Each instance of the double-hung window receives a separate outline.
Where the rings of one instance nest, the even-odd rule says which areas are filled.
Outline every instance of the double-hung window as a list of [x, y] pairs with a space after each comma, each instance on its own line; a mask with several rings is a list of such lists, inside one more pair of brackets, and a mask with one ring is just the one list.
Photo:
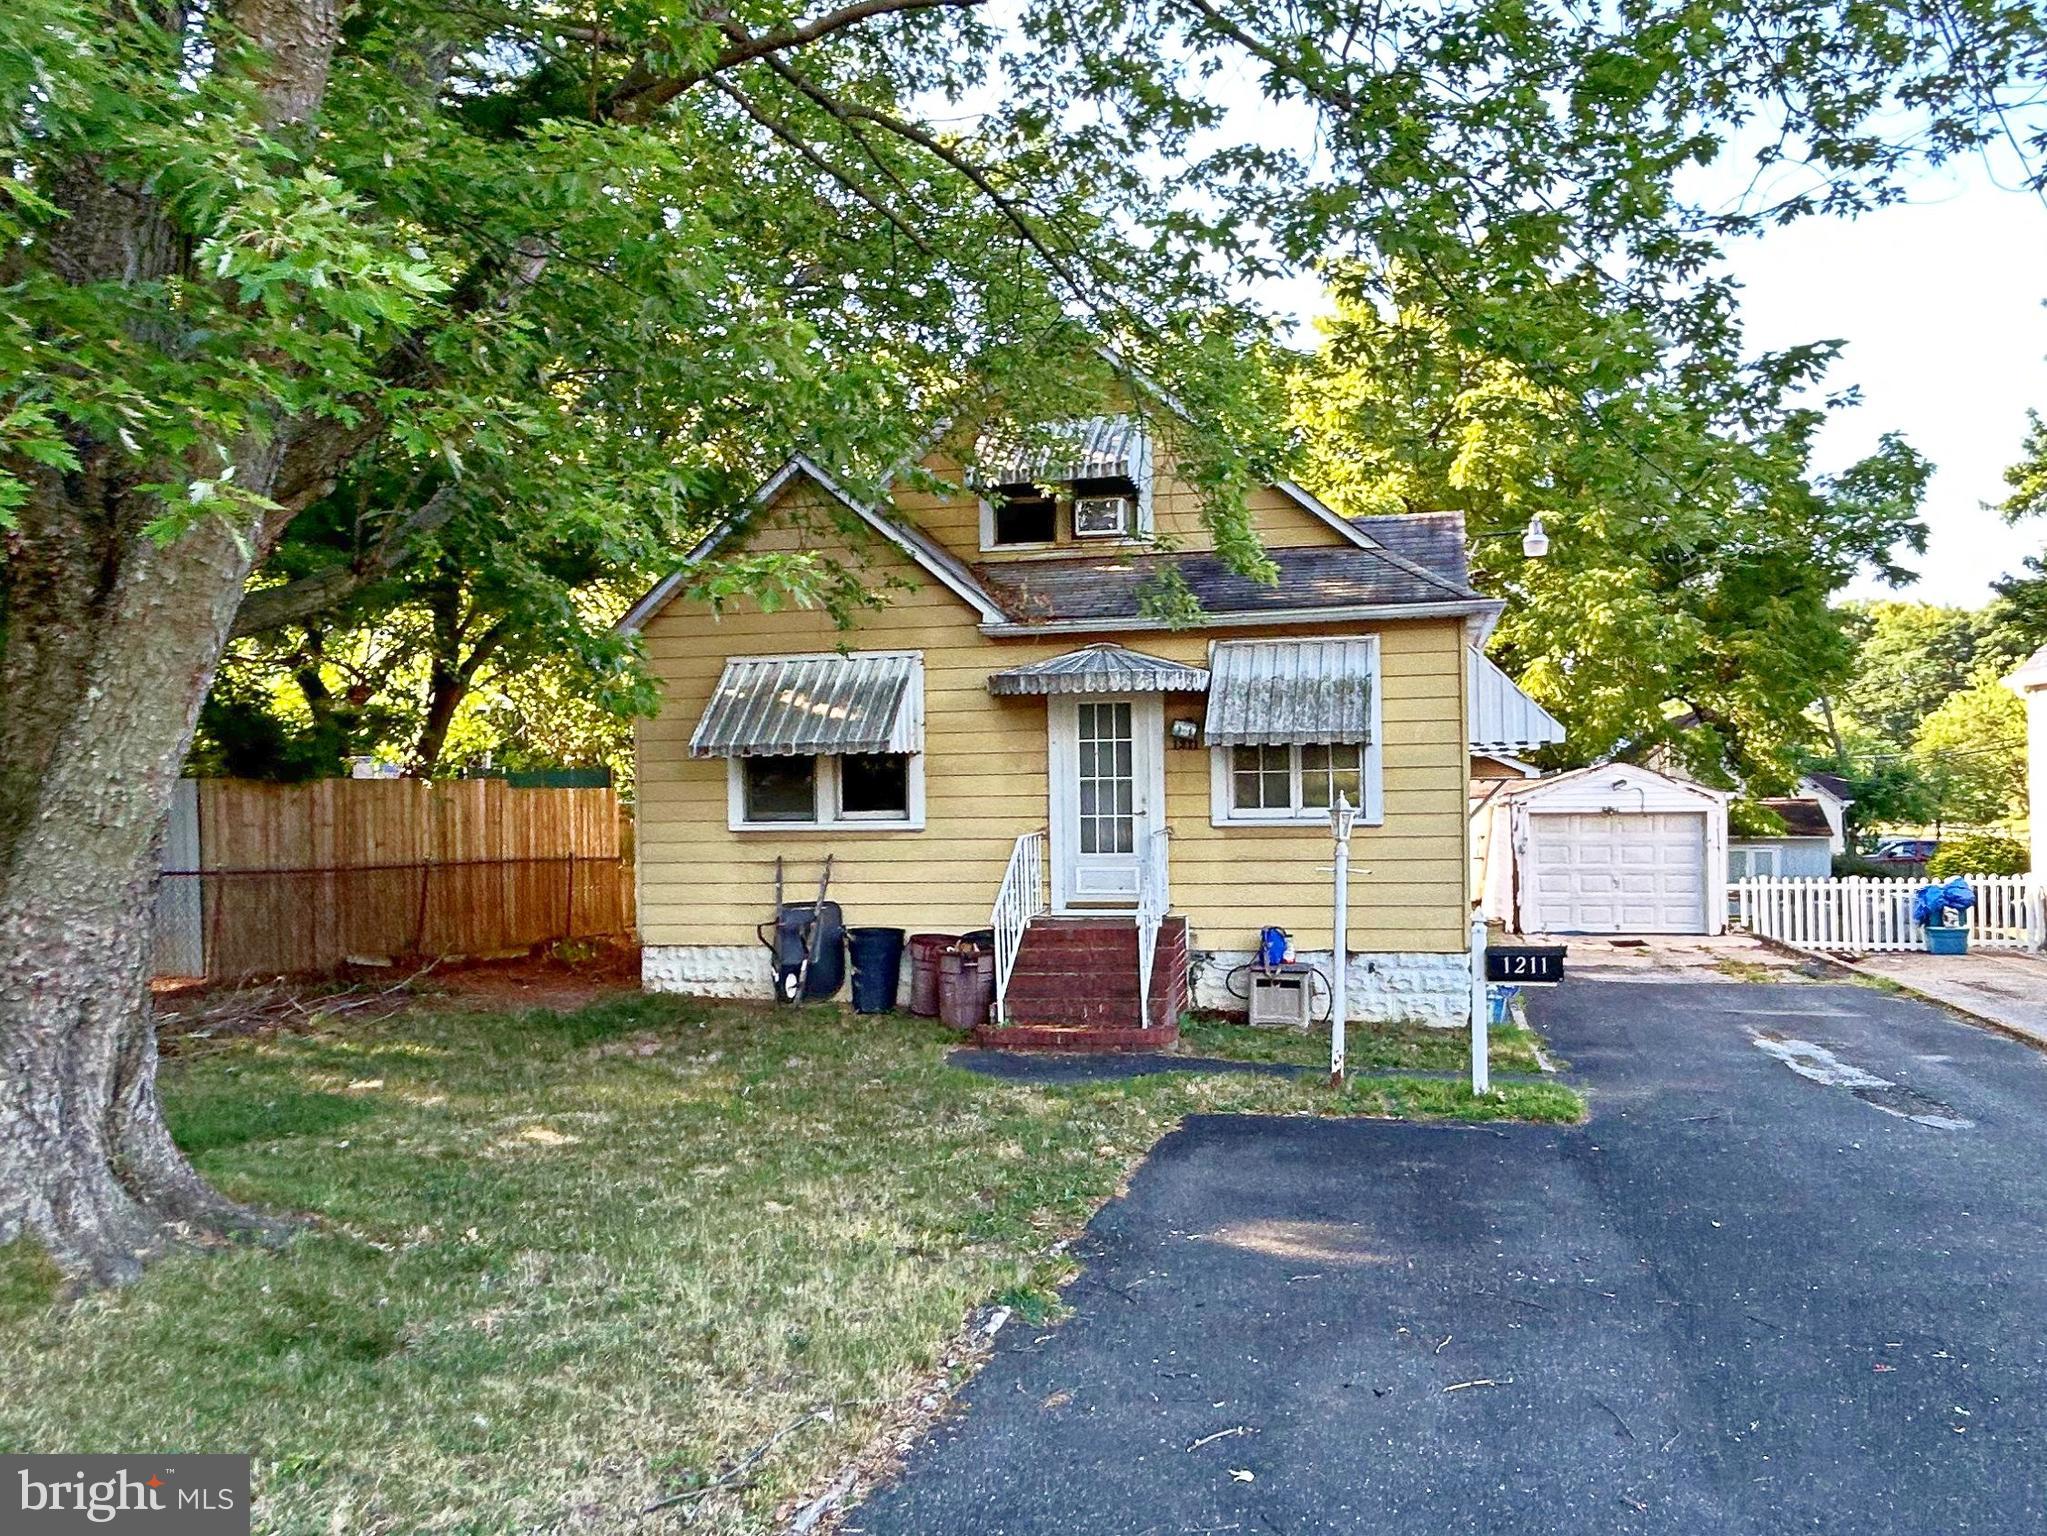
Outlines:
[[860, 824], [905, 827], [921, 821], [921, 776], [919, 755], [906, 753], [857, 753], [809, 756], [757, 756], [733, 759], [735, 781], [732, 807], [734, 828]]
[[729, 659], [691, 738], [692, 756], [727, 758], [729, 827], [735, 831], [847, 827], [916, 830], [923, 826], [923, 667], [920, 653], [873, 652]]
[[1211, 649], [1211, 682], [1205, 736], [1211, 748], [1211, 820], [1214, 825], [1323, 824], [1340, 797], [1369, 825], [1382, 820], [1378, 716], [1379, 651], [1376, 636], [1335, 639], [1218, 642]]

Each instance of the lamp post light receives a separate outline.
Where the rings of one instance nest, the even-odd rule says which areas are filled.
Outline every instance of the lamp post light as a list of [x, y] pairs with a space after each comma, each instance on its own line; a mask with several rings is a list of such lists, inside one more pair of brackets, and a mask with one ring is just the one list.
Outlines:
[[1328, 815], [1334, 843], [1333, 942], [1331, 987], [1332, 1001], [1331, 1030], [1331, 1087], [1341, 1087], [1345, 1071], [1345, 1026], [1347, 1006], [1347, 957], [1349, 841], [1358, 813], [1340, 791]]
[[1533, 514], [1522, 536], [1522, 552], [1527, 559], [1538, 560], [1547, 556], [1550, 541], [1539, 514]]

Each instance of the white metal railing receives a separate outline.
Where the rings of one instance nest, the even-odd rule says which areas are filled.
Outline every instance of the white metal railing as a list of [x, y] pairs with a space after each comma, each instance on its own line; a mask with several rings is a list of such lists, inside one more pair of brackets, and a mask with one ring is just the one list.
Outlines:
[[[1913, 898], [1930, 881], [1910, 878], [1794, 878], [1760, 877], [1731, 882], [1727, 887], [1732, 917], [1750, 932], [1803, 950], [1850, 953], [1897, 952], [1924, 948], [1924, 930], [1912, 921]], [[2047, 944], [2047, 912], [2043, 912], [2043, 886], [2035, 876], [1967, 876], [1978, 902], [1965, 916], [1971, 948], [2033, 950]]]
[[1151, 1027], [1149, 1006], [1153, 963], [1158, 935], [1170, 905], [1168, 856], [1171, 829], [1161, 828], [1139, 834], [1136, 909], [1135, 915], [1138, 957], [1139, 1027]]
[[1017, 837], [991, 912], [991, 926], [994, 933], [996, 965], [994, 1015], [997, 1026], [1005, 1022], [1006, 992], [1025, 930], [1032, 918], [1048, 909], [1045, 887], [1047, 832], [1040, 830]]

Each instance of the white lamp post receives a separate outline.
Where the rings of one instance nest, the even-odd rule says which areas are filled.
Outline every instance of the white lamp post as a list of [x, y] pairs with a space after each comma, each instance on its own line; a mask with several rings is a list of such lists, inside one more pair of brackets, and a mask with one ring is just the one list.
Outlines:
[[1345, 1074], [1345, 1026], [1347, 1007], [1347, 942], [1348, 912], [1347, 891], [1350, 836], [1358, 813], [1340, 791], [1330, 812], [1330, 824], [1334, 842], [1334, 861], [1331, 1050], [1331, 1086], [1340, 1088]]

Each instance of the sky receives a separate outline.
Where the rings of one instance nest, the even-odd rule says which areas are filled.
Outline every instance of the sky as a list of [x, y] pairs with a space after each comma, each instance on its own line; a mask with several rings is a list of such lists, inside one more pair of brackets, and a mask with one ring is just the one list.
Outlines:
[[[1903, 597], [1974, 608], [1991, 599], [1991, 582], [2047, 547], [2047, 519], [2011, 527], [1985, 505], [2005, 498], [2004, 469], [2021, 454], [2029, 408], [2047, 410], [2047, 200], [2019, 187], [2016, 163], [1971, 156], [1912, 177], [1906, 201], [1850, 220], [1815, 216], [1738, 243], [1728, 250], [1727, 270], [1742, 284], [1748, 343], [1757, 352], [1835, 338], [1845, 344], [1826, 389], [1860, 388], [1862, 403], [1834, 412], [1817, 439], [1815, 470], [1841, 471], [1874, 449], [1883, 432], [1898, 431], [1936, 466], [1920, 515], [1930, 531], [1926, 554], [1898, 551], [1897, 563], [1918, 573], [1915, 583], [1893, 590], [1870, 574], [1847, 589], [1846, 597]], [[1312, 119], [1303, 111], [1262, 100], [1252, 71], [1240, 65], [1219, 86], [1234, 103], [1225, 130], [1312, 152]], [[1260, 300], [1295, 321], [1294, 341], [1313, 344], [1312, 318], [1324, 308], [1318, 283], [1305, 277], [1259, 287]], [[1731, 151], [1711, 175], [1737, 188], [1748, 180], [1750, 163]]]
[[[2014, 182], [1998, 163], [1972, 158], [1915, 180], [1909, 202], [1847, 221], [1814, 218], [1743, 243], [1731, 250], [1729, 266], [1745, 286], [1743, 305], [1751, 345], [1765, 349], [1831, 337], [1847, 343], [1830, 382], [1860, 386], [1863, 401], [1830, 419], [1818, 444], [1819, 469], [1840, 469], [1872, 449], [1883, 431], [1898, 430], [1937, 467], [1921, 513], [1931, 532], [1927, 554], [1900, 560], [1920, 577], [1902, 596], [1974, 607], [1990, 598], [1989, 583], [2047, 545], [2047, 521], [2010, 526], [1982, 504], [2004, 498], [2003, 470], [2021, 453], [2028, 408], [2047, 408], [2047, 205], [2031, 193], [2005, 189]], [[1851, 588], [1849, 596], [1900, 596], [1871, 577]]]

